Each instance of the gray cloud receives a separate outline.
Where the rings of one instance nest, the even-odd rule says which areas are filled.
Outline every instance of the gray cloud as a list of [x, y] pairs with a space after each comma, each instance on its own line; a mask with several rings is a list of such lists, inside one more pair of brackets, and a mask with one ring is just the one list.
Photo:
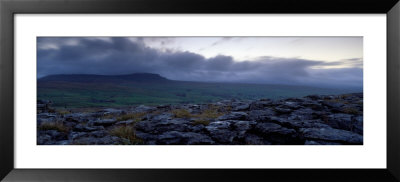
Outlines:
[[232, 37], [224, 37], [220, 38], [217, 42], [216, 40], [212, 45], [211, 43], [211, 47], [214, 46], [221, 44], [230, 40], [234, 38]]
[[363, 68], [363, 59], [361, 58], [352, 58], [348, 59], [344, 59], [339, 61], [327, 62], [324, 63], [319, 66], [335, 66], [348, 67]]
[[[334, 69], [316, 69], [312, 67], [325, 66], [328, 64], [340, 64], [338, 63], [328, 63], [321, 61], [317, 61], [295, 58], [278, 58], [265, 56], [253, 61], [238, 61], [229, 56], [221, 55], [211, 58], [206, 58], [202, 55], [190, 52], [178, 51], [161, 51], [147, 46], [142, 39], [114, 38], [107, 39], [85, 38], [38, 38], [38, 48], [37, 53], [38, 67], [37, 65], [38, 77], [54, 74], [103, 74], [107, 75], [118, 74], [128, 74], [138, 72], [156, 73], [170, 79], [177, 80], [217, 82], [234, 82], [257, 83], [284, 84], [328, 86], [333, 87], [362, 87], [362, 67]], [[358, 60], [347, 60], [350, 62], [363, 63], [360, 57]]]

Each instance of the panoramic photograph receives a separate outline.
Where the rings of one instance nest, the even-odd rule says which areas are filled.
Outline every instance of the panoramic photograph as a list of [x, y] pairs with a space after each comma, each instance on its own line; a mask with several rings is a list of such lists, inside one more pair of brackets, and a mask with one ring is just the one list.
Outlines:
[[363, 37], [346, 36], [342, 37], [333, 36], [323, 37], [312, 36], [296, 37], [210, 37], [37, 37], [37, 145], [363, 145]]

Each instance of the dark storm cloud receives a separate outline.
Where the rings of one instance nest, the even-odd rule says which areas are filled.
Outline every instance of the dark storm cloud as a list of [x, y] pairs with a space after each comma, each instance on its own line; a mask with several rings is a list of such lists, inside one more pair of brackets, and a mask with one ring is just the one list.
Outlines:
[[[262, 83], [285, 84], [298, 84], [328, 86], [343, 86], [362, 87], [362, 68], [320, 69], [312, 68], [318, 66], [326, 66], [327, 62], [293, 58], [284, 58], [262, 57], [254, 61], [236, 61], [231, 56], [221, 55], [211, 58], [207, 58], [197, 53], [178, 51], [179, 52], [165, 51], [161, 51], [153, 48], [147, 47], [143, 39], [113, 38], [102, 39], [92, 38], [38, 38], [38, 48], [37, 52], [38, 62], [38, 77], [54, 74], [103, 74], [107, 75], [120, 74], [128, 74], [138, 72], [156, 73], [173, 80], [202, 81], [231, 82]], [[359, 62], [359, 60], [347, 60], [350, 61]]]

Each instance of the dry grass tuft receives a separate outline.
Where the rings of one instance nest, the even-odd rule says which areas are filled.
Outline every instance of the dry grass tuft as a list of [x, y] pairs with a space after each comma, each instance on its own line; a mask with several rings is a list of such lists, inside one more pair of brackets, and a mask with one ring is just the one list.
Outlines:
[[38, 129], [41, 130], [57, 130], [57, 131], [66, 133], [70, 130], [69, 129], [66, 125], [65, 127], [62, 122], [45, 122], [41, 123]]
[[135, 137], [135, 131], [133, 127], [131, 126], [119, 126], [114, 128], [109, 131], [109, 134], [115, 136], [122, 138], [130, 139], [134, 139]]
[[119, 126], [114, 128], [109, 131], [109, 134], [115, 136], [125, 139], [126, 139], [130, 142], [124, 144], [139, 144], [143, 141], [141, 139], [137, 138], [136, 137], [136, 132], [134, 127], [130, 125], [127, 125], [123, 126]]
[[67, 110], [58, 110], [55, 112], [61, 115], [70, 114], [71, 112]]
[[196, 120], [191, 124], [196, 125], [205, 125], [205, 126], [209, 125], [210, 121], [210, 120], [203, 119], [200, 119]]
[[133, 120], [136, 122], [140, 121], [141, 119], [142, 121], [142, 117], [146, 115], [146, 113], [139, 112], [137, 113], [130, 113], [118, 116], [116, 119], [118, 121], [124, 121], [132, 119]]
[[203, 110], [200, 114], [194, 115], [192, 116], [196, 118], [194, 122], [191, 124], [195, 125], [204, 124], [202, 125], [207, 125], [212, 121], [210, 120], [215, 119], [225, 114], [217, 111], [217, 109], [213, 107], [209, 107], [209, 109]]
[[358, 109], [351, 107], [345, 107], [347, 108], [343, 108], [342, 111], [343, 113], [352, 114], [359, 114], [359, 113]]
[[215, 119], [225, 114], [223, 113], [218, 112], [218, 110], [211, 109], [207, 109], [203, 111], [199, 116], [201, 118], [206, 118]]
[[176, 109], [171, 111], [174, 115], [175, 118], [188, 118], [192, 117], [192, 114], [188, 111], [184, 109]]

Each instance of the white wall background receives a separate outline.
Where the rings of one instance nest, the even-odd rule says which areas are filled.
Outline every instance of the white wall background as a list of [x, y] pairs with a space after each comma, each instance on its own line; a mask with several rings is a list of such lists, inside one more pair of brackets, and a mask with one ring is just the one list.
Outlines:
[[[15, 101], [15, 168], [386, 168], [386, 14], [353, 15], [240, 15], [66, 15], [17, 14], [15, 18], [15, 88], [16, 92]], [[364, 146], [359, 146], [36, 146], [36, 36], [364, 36]]]

